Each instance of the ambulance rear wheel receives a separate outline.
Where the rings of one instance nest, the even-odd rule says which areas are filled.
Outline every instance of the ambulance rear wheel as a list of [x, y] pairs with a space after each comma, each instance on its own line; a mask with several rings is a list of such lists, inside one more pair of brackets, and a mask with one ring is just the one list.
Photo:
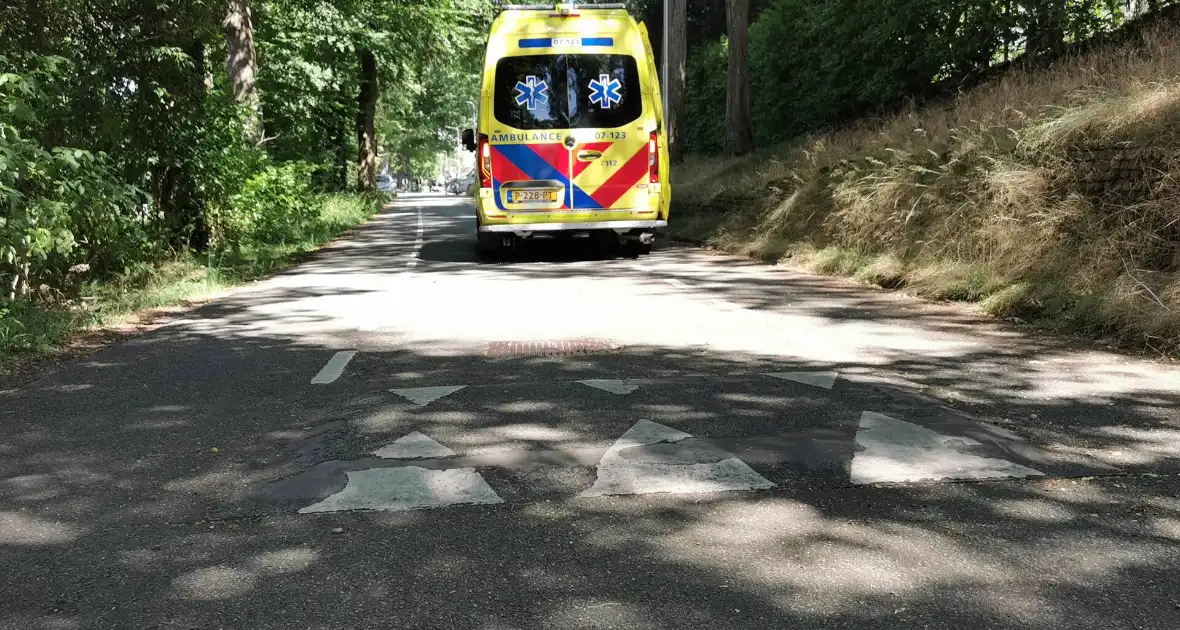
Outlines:
[[627, 241], [624, 247], [625, 254], [632, 257], [638, 257], [648, 255], [652, 252], [652, 244], [648, 243], [642, 243], [638, 241]]
[[501, 235], [493, 232], [477, 232], [476, 253], [480, 259], [489, 261], [498, 259], [503, 254], [501, 245], [502, 241]]
[[619, 244], [619, 240], [615, 232], [611, 230], [598, 230], [590, 232], [589, 239], [591, 246], [598, 252], [605, 253], [613, 251]]

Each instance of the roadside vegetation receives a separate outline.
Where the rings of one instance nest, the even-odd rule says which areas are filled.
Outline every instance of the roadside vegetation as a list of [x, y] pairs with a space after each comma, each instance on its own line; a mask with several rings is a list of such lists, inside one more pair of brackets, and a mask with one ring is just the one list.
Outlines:
[[491, 19], [490, 3], [480, 0], [382, 0], [360, 3], [349, 0], [243, 0], [162, 4], [132, 0], [28, 0], [0, 7], [0, 367], [10, 358], [53, 351], [81, 331], [125, 320], [141, 309], [181, 304], [279, 269], [375, 214], [390, 195], [377, 188], [377, 176], [433, 177], [440, 167], [440, 153], [456, 145], [454, 127], [466, 124], [483, 26]]
[[[671, 105], [675, 232], [764, 260], [790, 262], [935, 299], [975, 301], [994, 314], [1168, 352], [1180, 349], [1180, 130], [1180, 5], [1172, 0], [901, 0], [812, 2], [807, 0], [667, 0], [672, 31], [662, 51], [663, 0], [629, 0], [633, 13], [650, 26], [652, 42], [673, 68], [663, 82]], [[142, 308], [183, 303], [286, 265], [379, 210], [378, 175], [433, 178], [453, 159], [459, 130], [470, 122], [487, 26], [496, 12], [496, 0], [230, 0], [163, 4], [134, 0], [28, 0], [0, 5], [0, 359], [58, 347], [77, 331], [118, 321]]]
[[[768, 1], [749, 27], [756, 150], [738, 155], [725, 150], [725, 38], [697, 46], [688, 56], [684, 161], [675, 167], [675, 234], [763, 260], [796, 265], [934, 299], [976, 302], [994, 315], [1168, 354], [1180, 351], [1180, 37], [1180, 13], [1166, 2], [925, 2], [931, 12], [901, 11], [908, 0], [889, 0], [898, 9], [858, 13], [846, 23], [838, 13], [854, 3], [804, 3], [793, 0]], [[830, 37], [845, 44], [820, 48]]]

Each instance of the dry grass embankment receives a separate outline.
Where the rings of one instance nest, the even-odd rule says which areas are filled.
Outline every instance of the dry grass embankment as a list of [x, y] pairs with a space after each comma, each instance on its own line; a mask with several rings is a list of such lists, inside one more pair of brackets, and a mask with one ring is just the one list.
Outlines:
[[948, 102], [739, 159], [691, 161], [678, 169], [673, 234], [701, 239], [735, 253], [807, 266], [820, 273], [841, 274], [934, 299], [978, 301], [991, 314], [1037, 321], [1063, 331], [1114, 339], [1156, 352], [1180, 351], [1180, 31], [1145, 30], [1131, 45], [1064, 60], [1045, 70], [1012, 72]]

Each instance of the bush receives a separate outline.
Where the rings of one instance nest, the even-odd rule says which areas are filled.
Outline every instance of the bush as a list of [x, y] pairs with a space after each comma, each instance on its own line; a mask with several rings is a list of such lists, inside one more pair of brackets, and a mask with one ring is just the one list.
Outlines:
[[727, 81], [727, 45], [723, 40], [718, 42], [708, 42], [693, 49], [688, 55], [685, 73], [685, 99], [683, 113], [678, 119], [679, 131], [686, 152], [713, 155], [719, 154], [724, 148], [724, 127]]
[[228, 207], [216, 213], [214, 227], [215, 248], [239, 251], [252, 245], [280, 245], [304, 240], [313, 233], [321, 215], [323, 199], [314, 192], [312, 185], [315, 167], [301, 160], [278, 165], [268, 165], [247, 179], [240, 192], [230, 197]]
[[17, 72], [0, 73], [0, 109], [11, 114], [0, 123], [0, 280], [3, 288], [0, 299], [20, 298], [44, 287], [52, 293], [67, 289], [70, 270], [84, 265], [95, 275], [141, 255], [148, 244], [143, 218], [135, 214], [145, 198], [141, 190], [122, 182], [106, 155], [68, 146], [46, 146], [39, 140], [48, 133], [39, 113], [53, 105], [43, 86], [60, 75], [67, 64], [61, 58], [29, 56], [15, 61], [0, 56], [0, 66], [17, 67]]
[[750, 28], [750, 66], [752, 106], [757, 137], [765, 144], [786, 140], [797, 135], [878, 112], [883, 107], [897, 106], [906, 97], [920, 97], [933, 89], [943, 67], [956, 65], [957, 35], [941, 27], [934, 29], [929, 22], [937, 4], [924, 0], [883, 0], [867, 12], [861, 3], [845, 0], [819, 4], [802, 0], [775, 0]]

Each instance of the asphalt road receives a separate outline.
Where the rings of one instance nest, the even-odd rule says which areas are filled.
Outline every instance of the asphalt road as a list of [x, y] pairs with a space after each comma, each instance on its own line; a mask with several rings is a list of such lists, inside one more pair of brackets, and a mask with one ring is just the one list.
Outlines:
[[928, 305], [854, 285], [665, 243], [638, 260], [596, 251], [581, 243], [537, 244], [507, 263], [477, 261], [468, 200], [424, 195], [404, 197], [369, 224], [299, 266], [0, 396], [0, 627], [18, 629], [147, 628], [444, 628], [494, 630], [545, 628], [1180, 628], [1180, 380], [1175, 369], [1032, 335], [954, 307]]

